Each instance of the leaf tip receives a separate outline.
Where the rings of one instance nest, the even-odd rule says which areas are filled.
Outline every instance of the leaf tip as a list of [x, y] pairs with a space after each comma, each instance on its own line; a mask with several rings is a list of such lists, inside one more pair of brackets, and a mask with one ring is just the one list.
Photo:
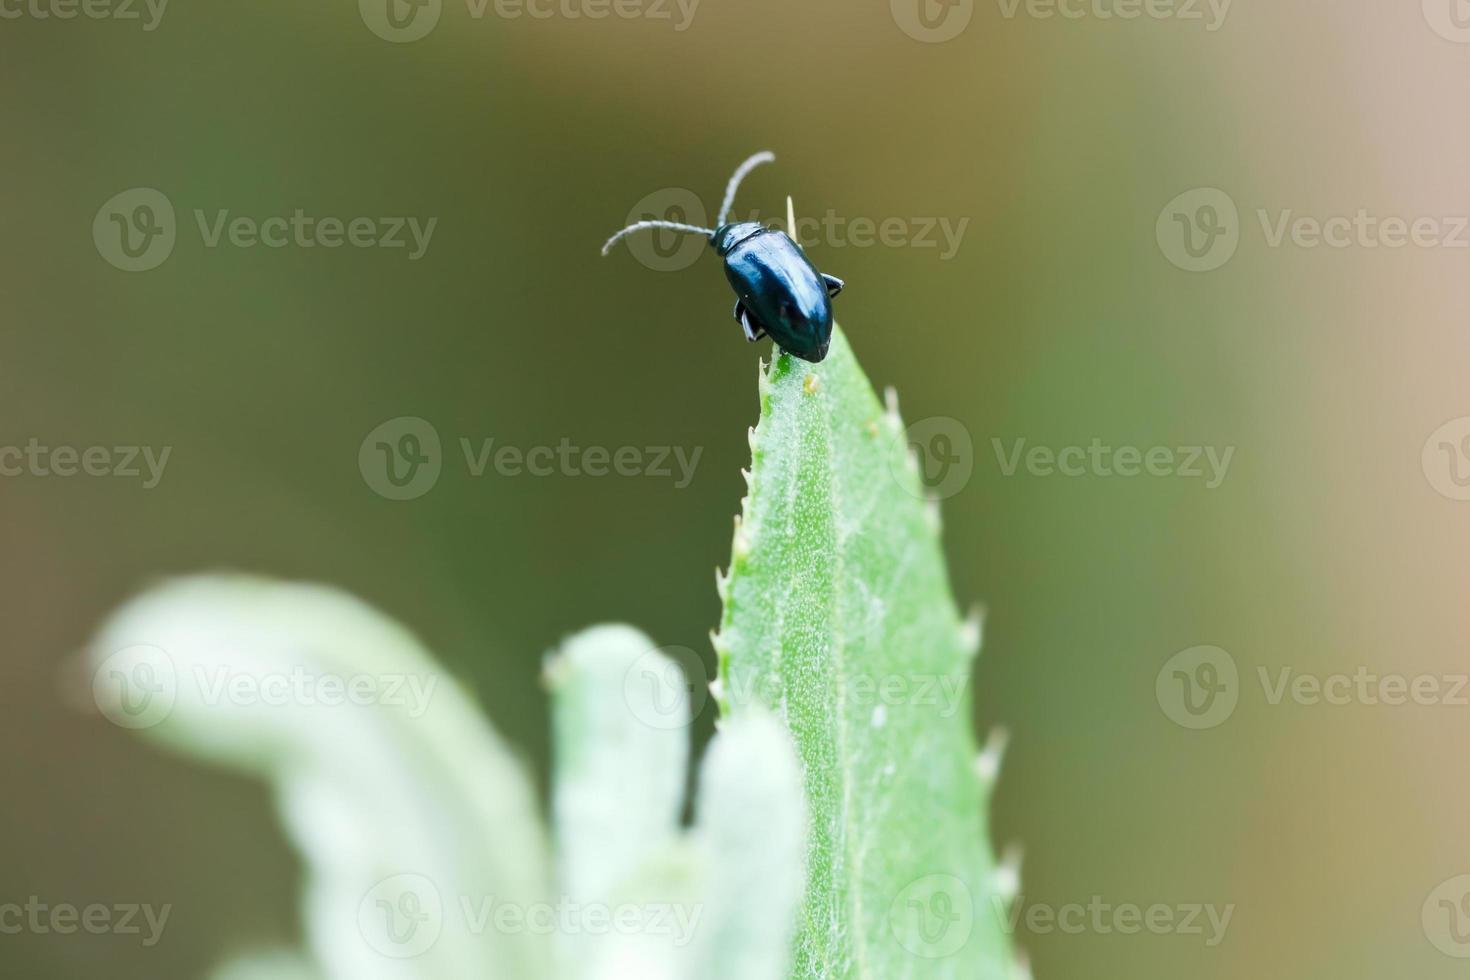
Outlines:
[[1000, 863], [994, 871], [993, 882], [995, 894], [1004, 902], [1011, 902], [1020, 892], [1023, 851], [1018, 843], [1008, 846]]
[[978, 778], [986, 785], [993, 785], [998, 777], [1010, 736], [1006, 728], [999, 726], [991, 731], [984, 748], [977, 756], [974, 763], [974, 769]]
[[926, 523], [935, 534], [939, 534], [942, 530], [943, 521], [941, 508], [939, 499], [934, 496], [926, 496], [924, 504], [924, 514]]
[[749, 556], [751, 549], [750, 542], [744, 528], [744, 523], [742, 515], [736, 514], [734, 522], [735, 527], [734, 531], [733, 550], [734, 559], [743, 560]]
[[977, 604], [972, 606], [966, 618], [959, 627], [959, 641], [963, 650], [972, 658], [978, 654], [982, 646], [985, 609], [982, 605]]
[[566, 657], [559, 651], [546, 656], [543, 661], [540, 678], [542, 686], [545, 690], [554, 692], [564, 687], [572, 673], [572, 669]]

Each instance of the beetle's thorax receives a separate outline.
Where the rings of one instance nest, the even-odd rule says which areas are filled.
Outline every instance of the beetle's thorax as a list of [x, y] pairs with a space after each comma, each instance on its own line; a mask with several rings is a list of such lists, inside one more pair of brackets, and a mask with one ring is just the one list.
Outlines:
[[740, 222], [723, 225], [717, 229], [711, 239], [711, 246], [723, 257], [740, 244], [757, 235], [770, 231], [767, 227], [758, 222]]

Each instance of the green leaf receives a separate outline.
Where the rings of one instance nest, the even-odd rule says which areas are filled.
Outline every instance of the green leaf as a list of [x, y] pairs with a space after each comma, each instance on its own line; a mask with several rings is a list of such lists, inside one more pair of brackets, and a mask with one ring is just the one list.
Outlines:
[[725, 714], [738, 718], [758, 704], [775, 709], [793, 733], [802, 762], [812, 825], [808, 846], [808, 881], [793, 974], [799, 980], [938, 978], [1001, 980], [1012, 975], [1014, 961], [1004, 929], [1009, 871], [994, 866], [984, 814], [997, 758], [977, 755], [970, 719], [969, 675], [979, 643], [979, 623], [962, 621], [952, 598], [939, 541], [937, 509], [927, 501], [895, 407], [881, 406], [840, 330], [835, 330], [830, 355], [816, 366], [780, 354], [760, 377], [761, 417], [751, 437], [753, 460], [743, 514], [737, 520], [731, 568], [720, 584], [726, 606], [715, 642], [720, 664], [719, 698]]

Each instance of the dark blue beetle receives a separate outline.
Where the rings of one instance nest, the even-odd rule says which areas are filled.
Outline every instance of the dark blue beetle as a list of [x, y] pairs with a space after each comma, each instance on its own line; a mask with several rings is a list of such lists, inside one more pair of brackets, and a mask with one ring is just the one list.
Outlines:
[[803, 360], [820, 363], [828, 353], [833, 323], [831, 299], [844, 288], [843, 280], [818, 272], [799, 246], [786, 232], [754, 222], [727, 223], [736, 191], [747, 174], [758, 165], [774, 161], [774, 155], [764, 151], [743, 162], [729, 181], [715, 229], [667, 221], [640, 221], [619, 231], [602, 247], [603, 256], [620, 239], [636, 231], [661, 228], [704, 235], [724, 261], [725, 273], [737, 296], [733, 317], [741, 323], [747, 339], [753, 342], [768, 334], [781, 349]]

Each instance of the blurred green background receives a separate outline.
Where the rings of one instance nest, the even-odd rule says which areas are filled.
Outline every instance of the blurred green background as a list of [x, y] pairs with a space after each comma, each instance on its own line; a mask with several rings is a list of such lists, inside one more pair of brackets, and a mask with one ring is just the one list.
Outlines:
[[[537, 677], [541, 653], [584, 624], [619, 619], [706, 654], [756, 407], [756, 349], [742, 342], [715, 259], [669, 273], [597, 248], [645, 196], [687, 187], [712, 211], [731, 167], [757, 149], [779, 154], [746, 183], [738, 208], [868, 220], [968, 222], [956, 252], [819, 234], [807, 246], [820, 268], [848, 280], [837, 313], [872, 380], [898, 388], [906, 420], [953, 419], [970, 441], [971, 476], [943, 505], [956, 596], [989, 609], [976, 683], [977, 732], [1001, 723], [1013, 732], [994, 819], [997, 846], [1025, 845], [1024, 903], [1233, 904], [1229, 934], [1214, 948], [1197, 935], [1018, 933], [1038, 977], [1461, 977], [1420, 916], [1437, 885], [1469, 870], [1470, 797], [1458, 775], [1470, 707], [1270, 703], [1256, 672], [1454, 674], [1467, 670], [1464, 553], [1470, 507], [1441, 493], [1420, 449], [1445, 421], [1468, 415], [1465, 253], [1456, 247], [1273, 246], [1256, 212], [1451, 218], [1469, 209], [1470, 140], [1459, 120], [1470, 51], [1434, 5], [1319, 2], [1176, 5], [1176, 17], [1102, 18], [1127, 1], [1067, 5], [1077, 19], [1001, 2], [926, 4], [937, 44], [912, 0], [856, 4], [705, 0], [691, 12], [645, 0], [636, 17], [509, 16], [446, 0], [424, 38], [399, 44], [370, 3], [169, 3], [159, 20], [62, 20], [5, 0], [0, 25], [0, 224], [0, 444], [173, 447], [162, 481], [21, 473], [0, 480], [0, 613], [6, 628], [0, 706], [0, 901], [172, 903], [167, 935], [152, 949], [127, 936], [0, 935], [0, 975], [19, 977], [199, 978], [233, 949], [294, 937], [296, 869], [259, 786], [180, 764], [69, 704], [66, 665], [107, 610], [161, 575], [227, 568], [341, 584], [409, 625], [462, 677], [545, 782], [548, 720]], [[193, 213], [264, 219], [301, 210], [312, 216], [438, 219], [428, 249], [207, 247]], [[1085, 447], [1096, 437], [1109, 445], [1235, 447], [1227, 478], [1005, 475], [993, 443]], [[470, 475], [458, 439], [518, 446], [676, 446], [701, 452], [694, 478]], [[1171, 655], [1204, 643], [1227, 649], [1240, 669], [1239, 707], [1218, 727], [1190, 731], [1162, 711], [1154, 681]], [[158, 268], [126, 273], [101, 256], [91, 228], [105, 202], [132, 188], [157, 188], [177, 212], [177, 242]], [[358, 470], [359, 445], [385, 420], [426, 418], [443, 441], [443, 474], [421, 498], [390, 501]], [[1156, 224], [1169, 201], [1199, 187], [1222, 189], [1237, 207], [1234, 256], [1208, 273], [1180, 270]]]

